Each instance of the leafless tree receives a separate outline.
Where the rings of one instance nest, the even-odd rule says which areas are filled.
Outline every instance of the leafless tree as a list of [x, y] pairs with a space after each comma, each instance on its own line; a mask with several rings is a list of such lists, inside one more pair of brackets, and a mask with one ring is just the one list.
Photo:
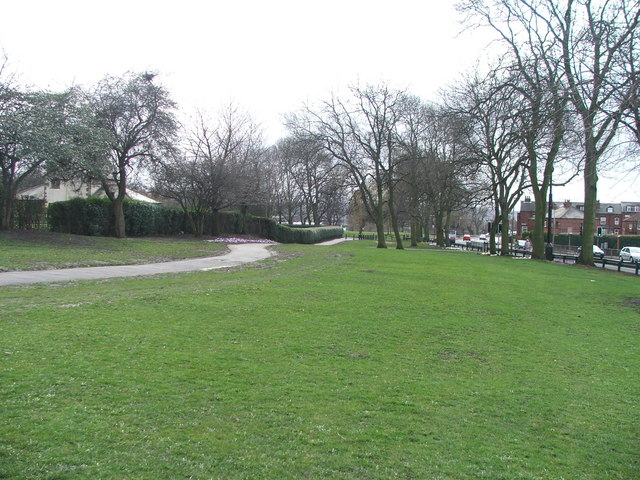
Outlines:
[[294, 134], [301, 138], [306, 138], [320, 145], [333, 158], [343, 163], [349, 172], [351, 180], [361, 196], [362, 203], [375, 221], [378, 238], [378, 248], [386, 248], [384, 225], [385, 206], [389, 207], [398, 249], [403, 248], [394, 209], [394, 189], [397, 181], [396, 168], [399, 157], [398, 139], [396, 129], [401, 117], [401, 110], [404, 93], [390, 88], [386, 85], [350, 88], [351, 96], [342, 99], [334, 96], [329, 100], [323, 102], [317, 110], [305, 106], [301, 114], [289, 116], [288, 124]]
[[[251, 168], [261, 154], [261, 135], [259, 129], [246, 112], [232, 104], [220, 110], [214, 119], [202, 110], [196, 113], [185, 133], [183, 152], [158, 167], [154, 173], [156, 193], [175, 200], [179, 203], [187, 215], [196, 235], [202, 235], [205, 218], [209, 215], [213, 222], [212, 233], [217, 234], [217, 214], [219, 210], [233, 205], [239, 207], [258, 201], [256, 197], [251, 197], [250, 189], [261, 180], [252, 178]], [[260, 176], [261, 172], [256, 172], [255, 176]]]
[[477, 170], [477, 165], [462, 156], [459, 140], [460, 134], [459, 116], [453, 112], [434, 104], [427, 105], [414, 97], [408, 102], [400, 137], [407, 160], [401, 166], [405, 194], [409, 199], [409, 208], [412, 226], [412, 244], [416, 243], [422, 232], [422, 225], [429, 224], [429, 218], [424, 218], [425, 209], [428, 213], [427, 217], [433, 216], [436, 233], [436, 242], [443, 247], [448, 240], [447, 236], [452, 212], [468, 206], [472, 197], [471, 192], [467, 187], [468, 180]]
[[584, 233], [580, 262], [591, 265], [593, 260], [591, 244], [596, 210], [598, 173], [602, 160], [613, 145], [637, 85], [637, 78], [622, 66], [631, 64], [631, 71], [636, 72], [637, 27], [640, 20], [640, 3], [636, 0], [494, 0], [490, 2], [479, 0], [460, 1], [462, 9], [479, 15], [499, 32], [514, 53], [526, 52], [528, 57], [535, 52], [538, 69], [542, 62], [559, 66], [563, 83], [566, 87], [569, 98], [580, 120], [584, 159]]
[[95, 158], [85, 165], [91, 176], [101, 181], [105, 192], [112, 203], [115, 217], [115, 234], [119, 239], [126, 236], [123, 204], [127, 191], [129, 176], [147, 164], [158, 162], [170, 154], [174, 146], [178, 127], [174, 114], [175, 105], [167, 91], [155, 82], [156, 74], [146, 73], [129, 73], [121, 77], [105, 77], [88, 96], [96, 124], [105, 133], [109, 147], [105, 157]]
[[[518, 98], [512, 89], [504, 89], [498, 72], [494, 71], [484, 78], [474, 77], [468, 78], [452, 90], [447, 99], [448, 107], [460, 117], [464, 126], [460, 131], [463, 140], [464, 156], [475, 160], [484, 175], [484, 183], [490, 192], [494, 207], [494, 220], [490, 232], [490, 249], [493, 254], [496, 250], [495, 238], [498, 223], [502, 223], [501, 254], [508, 255], [509, 233], [509, 214], [515, 206], [527, 184], [525, 172], [526, 151], [520, 141], [520, 132], [517, 114], [518, 108]], [[483, 188], [482, 182], [478, 182], [478, 188]]]

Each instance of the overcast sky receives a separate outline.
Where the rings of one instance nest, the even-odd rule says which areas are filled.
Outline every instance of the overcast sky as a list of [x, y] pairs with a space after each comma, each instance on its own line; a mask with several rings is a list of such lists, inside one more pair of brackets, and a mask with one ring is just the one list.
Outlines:
[[[281, 125], [282, 115], [297, 109], [305, 102], [313, 102], [345, 89], [346, 85], [386, 82], [394, 87], [408, 90], [426, 100], [437, 100], [438, 90], [456, 81], [462, 73], [485, 63], [495, 47], [489, 46], [489, 32], [461, 32], [460, 18], [453, 8], [454, 0], [208, 0], [153, 1], [137, 0], [100, 2], [71, 0], [21, 0], [3, 2], [0, 47], [8, 56], [11, 69], [20, 74], [21, 83], [36, 88], [63, 89], [74, 84], [90, 86], [106, 75], [120, 75], [128, 71], [156, 71], [184, 113], [201, 107], [214, 111], [231, 100], [244, 108], [264, 127], [268, 141], [274, 141], [285, 133]], [[617, 175], [612, 183], [603, 175], [599, 198], [605, 201], [640, 199], [639, 182]], [[557, 192], [558, 198], [583, 199], [580, 186]]]

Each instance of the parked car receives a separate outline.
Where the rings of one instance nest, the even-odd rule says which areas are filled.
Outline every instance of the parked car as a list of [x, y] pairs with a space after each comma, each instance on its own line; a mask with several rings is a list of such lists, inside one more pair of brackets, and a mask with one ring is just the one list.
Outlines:
[[621, 261], [628, 261], [636, 263], [640, 262], [640, 247], [625, 247], [620, 250], [619, 257]]
[[467, 234], [464, 234], [463, 237], [463, 241], [471, 241], [471, 235]]
[[483, 234], [482, 234], [479, 236], [479, 240], [482, 241], [487, 241], [487, 235]]
[[[593, 245], [593, 257], [596, 258], [603, 259], [605, 255], [604, 251], [597, 246], [598, 245]], [[582, 247], [578, 247], [577, 252], [578, 255], [580, 255]]]

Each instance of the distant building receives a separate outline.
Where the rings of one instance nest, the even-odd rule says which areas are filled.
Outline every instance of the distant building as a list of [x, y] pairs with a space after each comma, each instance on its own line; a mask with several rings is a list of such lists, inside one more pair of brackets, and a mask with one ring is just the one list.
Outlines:
[[[633, 235], [640, 234], [639, 228], [640, 218], [640, 201], [634, 202], [606, 203], [597, 202], [594, 226], [594, 234]], [[552, 209], [553, 234], [568, 233], [581, 234], [584, 218], [584, 203], [568, 201], [560, 203], [554, 202]], [[535, 221], [535, 204], [528, 196], [521, 203], [517, 218], [517, 235], [521, 236], [524, 232], [533, 230]], [[547, 228], [547, 219], [545, 213], [545, 228]]]
[[[18, 192], [17, 199], [24, 200], [43, 200], [47, 203], [52, 203], [69, 200], [76, 198], [105, 198], [106, 195], [100, 183], [95, 181], [65, 180], [52, 178], [37, 185]], [[130, 199], [142, 201], [150, 203], [161, 203], [143, 194], [128, 189], [126, 197]]]

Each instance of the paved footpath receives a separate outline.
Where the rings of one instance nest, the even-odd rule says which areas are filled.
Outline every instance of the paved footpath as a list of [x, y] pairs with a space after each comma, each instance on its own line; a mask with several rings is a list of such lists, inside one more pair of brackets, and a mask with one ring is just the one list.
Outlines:
[[203, 271], [236, 266], [265, 259], [271, 256], [272, 252], [268, 248], [269, 244], [255, 243], [229, 245], [230, 251], [226, 254], [214, 257], [198, 258], [150, 264], [115, 266], [71, 268], [67, 269], [28, 271], [13, 271], [0, 273], [0, 286], [82, 280], [143, 276], [159, 274], [195, 271]]

